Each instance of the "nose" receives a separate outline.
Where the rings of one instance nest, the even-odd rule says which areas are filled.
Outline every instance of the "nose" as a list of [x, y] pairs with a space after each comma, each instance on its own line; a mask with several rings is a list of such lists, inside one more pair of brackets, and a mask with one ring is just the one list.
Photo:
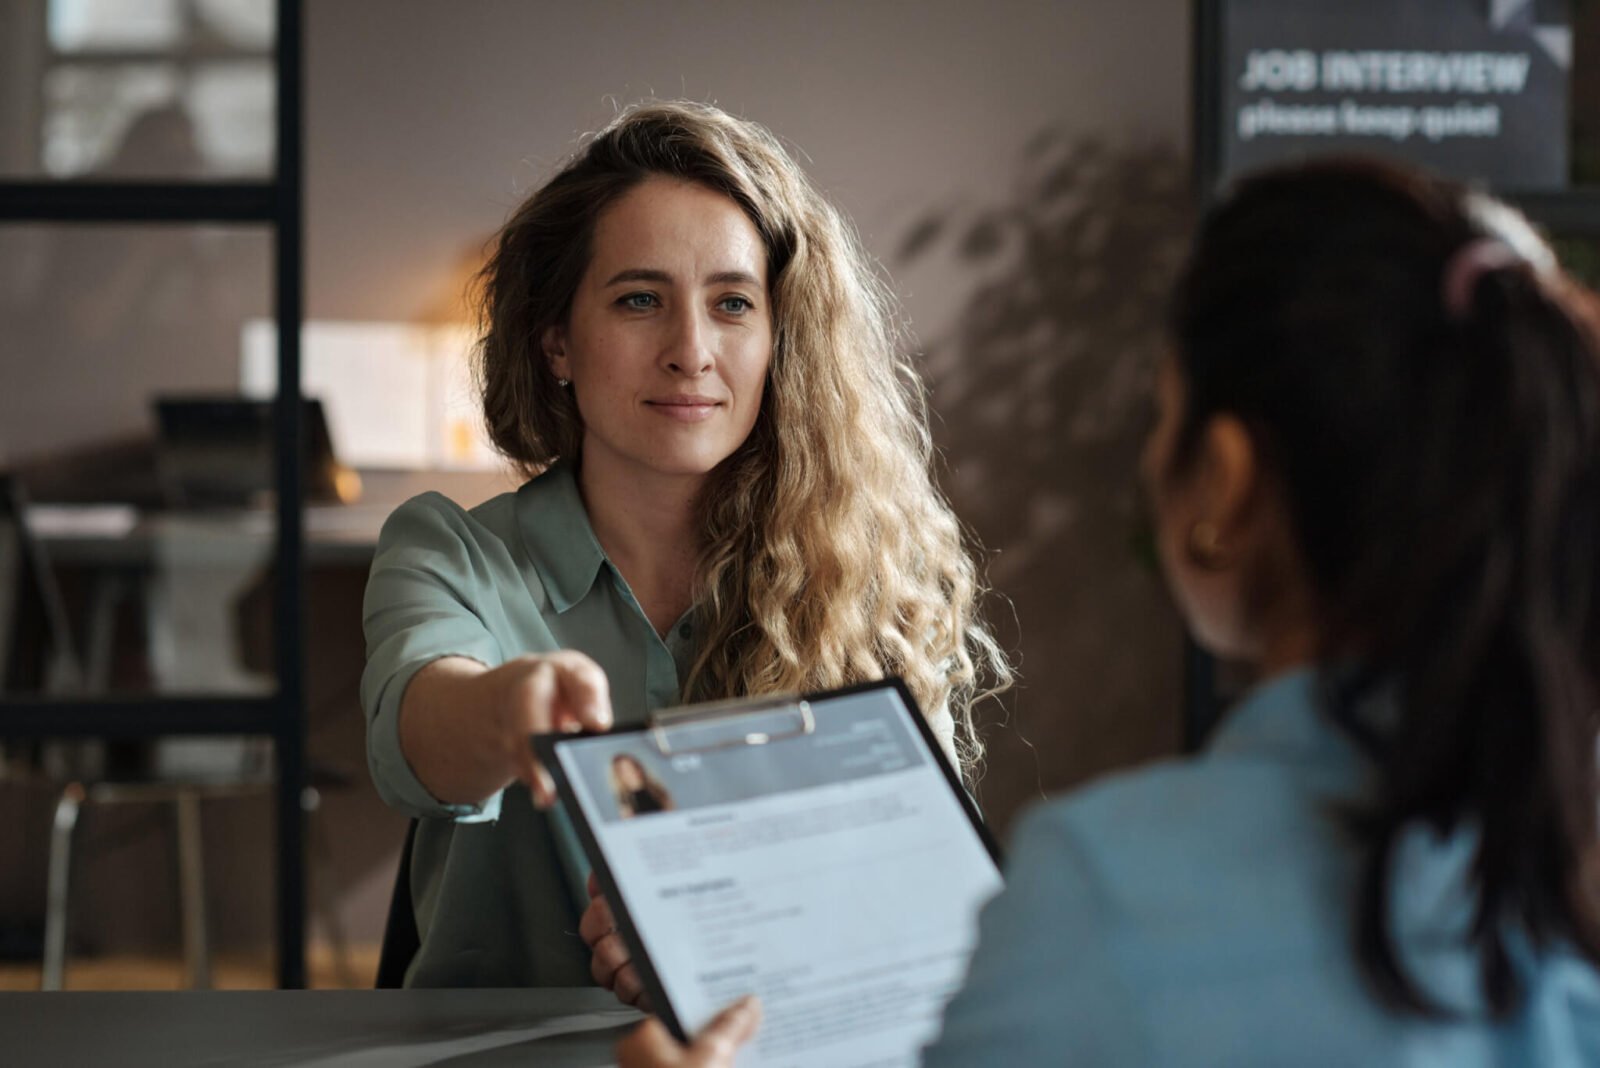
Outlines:
[[688, 377], [697, 377], [710, 370], [714, 362], [711, 346], [711, 332], [700, 310], [690, 305], [685, 305], [674, 320], [671, 335], [667, 340], [662, 353], [662, 364], [672, 372]]

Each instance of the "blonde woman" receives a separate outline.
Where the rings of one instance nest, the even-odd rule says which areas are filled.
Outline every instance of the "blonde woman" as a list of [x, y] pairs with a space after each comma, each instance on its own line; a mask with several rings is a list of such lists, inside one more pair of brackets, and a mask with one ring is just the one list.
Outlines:
[[979, 752], [970, 712], [973, 699], [1010, 678], [1004, 659], [974, 615], [975, 573], [956, 519], [930, 476], [931, 449], [920, 384], [898, 345], [894, 304], [848, 226], [767, 130], [707, 106], [672, 103], [631, 108], [593, 138], [509, 219], [484, 270], [481, 381], [486, 423], [496, 445], [530, 481], [469, 511], [434, 493], [407, 502], [386, 524], [365, 599], [368, 662], [362, 684], [373, 776], [386, 801], [420, 820], [409, 875], [421, 942], [407, 985], [571, 985], [596, 979], [634, 1002], [638, 983], [600, 903], [589, 902], [586, 864], [563, 818], [543, 811], [551, 792], [525, 741], [531, 731], [640, 722], [654, 709], [682, 702], [829, 687], [894, 674], [905, 677], [949, 753], [969, 768]]

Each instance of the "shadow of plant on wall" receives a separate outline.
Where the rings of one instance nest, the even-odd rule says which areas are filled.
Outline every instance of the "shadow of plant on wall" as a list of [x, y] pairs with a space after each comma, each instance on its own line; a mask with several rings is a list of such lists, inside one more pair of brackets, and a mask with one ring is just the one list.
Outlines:
[[975, 281], [947, 334], [928, 340], [923, 357], [939, 445], [947, 461], [945, 488], [990, 555], [988, 581], [1015, 606], [1017, 633], [1009, 633], [1010, 613], [997, 603], [989, 611], [1008, 647], [1018, 650], [1024, 685], [1006, 699], [1010, 729], [987, 729], [991, 755], [982, 793], [992, 820], [1003, 827], [1023, 802], [1102, 770], [1172, 751], [1177, 745], [1181, 634], [1154, 570], [1144, 529], [1136, 469], [1139, 447], [1153, 415], [1152, 382], [1160, 353], [1167, 297], [1192, 220], [1187, 163], [1167, 145], [1125, 146], [1046, 131], [1027, 145], [1009, 199], [979, 212], [934, 211], [912, 226], [900, 244], [895, 265], [904, 270], [935, 257], [950, 257]]

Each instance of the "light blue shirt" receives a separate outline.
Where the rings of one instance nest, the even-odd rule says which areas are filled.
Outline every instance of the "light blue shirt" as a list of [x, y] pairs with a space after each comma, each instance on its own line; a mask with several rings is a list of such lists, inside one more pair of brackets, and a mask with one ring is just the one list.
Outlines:
[[1266, 683], [1233, 712], [1203, 756], [1112, 778], [1030, 812], [1016, 834], [1006, 888], [982, 913], [979, 943], [966, 984], [947, 1008], [943, 1034], [924, 1056], [928, 1066], [1021, 1065], [1282, 1067], [1600, 1065], [1600, 976], [1565, 952], [1524, 961], [1529, 1000], [1520, 1015], [1496, 1025], [1481, 1011], [1477, 961], [1461, 938], [1470, 908], [1465, 877], [1474, 842], [1470, 831], [1445, 839], [1423, 830], [1406, 837], [1398, 852], [1392, 913], [1403, 960], [1424, 989], [1465, 1014], [1439, 1023], [1384, 1010], [1370, 995], [1357, 969], [1352, 931], [1362, 852], [1341, 826], [1337, 807], [1362, 797], [1369, 766], [1340, 729], [1317, 712], [1315, 674], [1305, 671]]

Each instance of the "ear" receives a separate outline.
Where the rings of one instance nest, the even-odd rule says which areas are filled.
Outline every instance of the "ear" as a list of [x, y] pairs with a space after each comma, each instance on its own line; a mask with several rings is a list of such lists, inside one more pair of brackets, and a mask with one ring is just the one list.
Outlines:
[[544, 330], [541, 336], [541, 347], [549, 369], [556, 378], [571, 379], [570, 364], [566, 354], [566, 332], [564, 327], [559, 325], [551, 325]]
[[1255, 441], [1243, 422], [1233, 415], [1219, 414], [1209, 421], [1202, 435], [1197, 502], [1202, 513], [1199, 518], [1213, 524], [1224, 544], [1235, 545], [1249, 536], [1251, 527], [1257, 519], [1256, 506], [1261, 503], [1262, 464]]

